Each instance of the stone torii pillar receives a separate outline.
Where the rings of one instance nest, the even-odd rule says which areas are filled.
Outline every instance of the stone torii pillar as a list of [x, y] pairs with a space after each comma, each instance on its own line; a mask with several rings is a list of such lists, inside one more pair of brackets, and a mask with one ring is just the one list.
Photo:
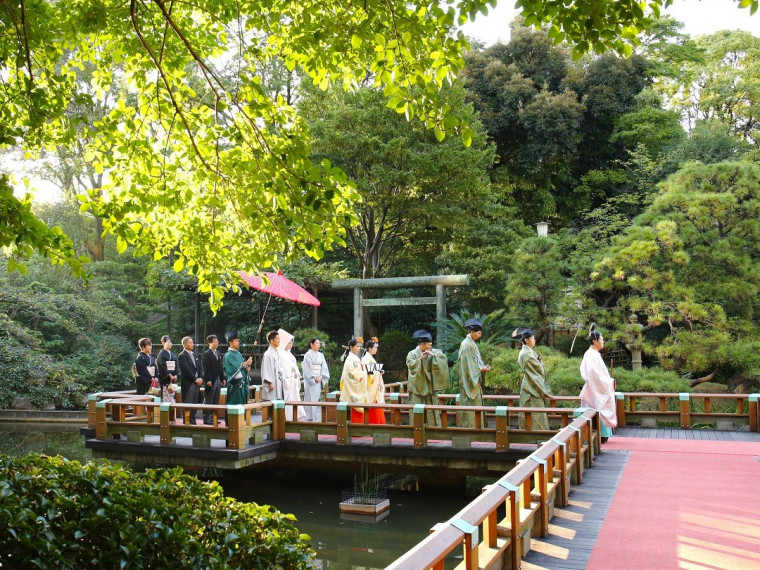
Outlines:
[[[354, 296], [353, 311], [353, 326], [354, 336], [363, 336], [363, 308], [375, 306], [391, 306], [436, 305], [436, 319], [440, 322], [446, 318], [446, 286], [469, 286], [469, 274], [383, 278], [369, 279], [350, 279], [333, 281], [331, 285], [333, 289], [353, 289]], [[363, 289], [426, 287], [436, 287], [436, 297], [389, 298], [363, 299]], [[437, 342], [442, 342], [443, 328], [439, 325], [436, 334]]]

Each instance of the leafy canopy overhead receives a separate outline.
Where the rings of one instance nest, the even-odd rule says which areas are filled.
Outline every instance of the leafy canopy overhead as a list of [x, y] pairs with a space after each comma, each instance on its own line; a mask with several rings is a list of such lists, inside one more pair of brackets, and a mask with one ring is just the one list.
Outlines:
[[[433, 130], [439, 140], [454, 132], [469, 146], [474, 132], [440, 97], [440, 88], [450, 83], [463, 65], [464, 35], [451, 29], [495, 5], [496, 0], [465, 0], [396, 2], [332, 0], [221, 0], [201, 3], [158, 0], [69, 0], [0, 3], [0, 146], [18, 146], [32, 152], [85, 141], [84, 159], [105, 176], [101, 189], [81, 195], [82, 207], [103, 220], [104, 231], [115, 235], [120, 252], [133, 244], [135, 253], [171, 259], [174, 269], [196, 275], [201, 291], [210, 293], [212, 306], [218, 307], [225, 292], [239, 287], [235, 270], [255, 271], [305, 255], [318, 259], [331, 246], [344, 243], [344, 229], [356, 221], [350, 203], [359, 197], [343, 172], [327, 161], [312, 163], [308, 127], [286, 99], [266, 87], [267, 71], [280, 61], [290, 70], [298, 69], [323, 90], [334, 84], [353, 90], [368, 76], [386, 97], [388, 106]], [[550, 32], [556, 42], [567, 36], [579, 53], [590, 48], [624, 50], [636, 31], [646, 26], [645, 6], [653, 11], [670, 0], [651, 0], [644, 6], [631, 2], [545, 2], [521, 0], [528, 23], [555, 22]], [[33, 250], [83, 271], [71, 242], [54, 230], [31, 231], [40, 221], [12, 195], [10, 182], [0, 179], [0, 212], [19, 212], [0, 227], [0, 244], [18, 265]], [[90, 127], [65, 112], [70, 105], [87, 106], [103, 100], [116, 83], [121, 97], [102, 119]], [[86, 69], [92, 78], [85, 90], [76, 74]]]
[[[640, 44], [640, 34], [650, 29], [660, 15], [661, 9], [672, 5], [672, 0], [518, 0], [514, 6], [521, 8], [526, 25], [545, 26], [549, 28], [548, 36], [556, 43], [567, 42], [574, 46], [573, 51], [573, 59], [578, 59], [590, 50], [598, 52], [614, 51], [627, 57], [632, 54], [634, 46]], [[750, 13], [754, 14], [758, 10], [759, 0], [735, 0], [740, 8], [750, 8]]]

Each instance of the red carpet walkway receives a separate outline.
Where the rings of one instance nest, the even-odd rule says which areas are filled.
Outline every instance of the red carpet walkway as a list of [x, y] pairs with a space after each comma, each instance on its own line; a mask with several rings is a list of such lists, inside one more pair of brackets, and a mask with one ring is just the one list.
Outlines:
[[[651, 429], [642, 437], [631, 437], [631, 429], [622, 429], [603, 448], [592, 469], [585, 471], [583, 485], [572, 488], [569, 507], [555, 510], [547, 539], [532, 539], [532, 550], [523, 561], [522, 568], [533, 570], [584, 569], [623, 570], [647, 569], [760, 569], [760, 435], [741, 432], [713, 432], [709, 430], [688, 430], [690, 439], [654, 439], [663, 437], [663, 430]], [[746, 441], [729, 441], [740, 436]]]
[[597, 569], [625, 568], [630, 569], [674, 568], [703, 569], [725, 568], [736, 569], [760, 569], [760, 461], [760, 442], [746, 442], [620, 438], [612, 438], [604, 447], [605, 451], [629, 451], [629, 458], [588, 563], [588, 568]]

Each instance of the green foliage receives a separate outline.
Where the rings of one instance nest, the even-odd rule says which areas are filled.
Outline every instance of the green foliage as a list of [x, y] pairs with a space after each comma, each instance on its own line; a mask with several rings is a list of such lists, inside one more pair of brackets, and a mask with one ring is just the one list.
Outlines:
[[271, 507], [239, 502], [225, 497], [218, 483], [203, 483], [177, 470], [150, 470], [137, 474], [124, 467], [103, 461], [83, 464], [61, 458], [31, 454], [20, 458], [0, 457], [0, 494], [3, 498], [0, 519], [6, 535], [0, 558], [1, 564], [16, 567], [47, 567], [53, 560], [58, 568], [72, 569], [85, 567], [118, 568], [133, 565], [146, 568], [164, 567], [187, 568], [308, 568], [313, 553], [305, 542], [309, 538], [297, 532], [292, 515], [283, 515]]
[[321, 350], [329, 362], [337, 347], [336, 343], [331, 341], [329, 335], [323, 331], [312, 327], [297, 329], [292, 333], [295, 338], [295, 351], [299, 353], [306, 353], [309, 349], [309, 339], [316, 338], [320, 340]]
[[473, 317], [483, 322], [483, 335], [478, 342], [481, 352], [490, 346], [504, 343], [510, 340], [513, 327], [506, 319], [504, 308], [485, 315], [475, 312], [463, 310], [459, 313], [454, 313], [448, 318], [439, 323], [435, 322], [436, 328], [439, 324], [443, 326], [444, 343], [439, 338], [435, 347], [446, 353], [451, 361], [456, 360], [461, 342], [470, 333], [465, 325], [466, 321]]
[[686, 392], [690, 391], [689, 383], [687, 379], [683, 378], [673, 371], [666, 370], [660, 367], [647, 367], [636, 371], [618, 368], [614, 369], [612, 373], [617, 383], [617, 391], [622, 392], [650, 392], [671, 393]]
[[[178, 4], [168, 11], [163, 4], [110, 10], [88, 0], [76, 0], [65, 4], [49, 2], [3, 6], [0, 22], [0, 62], [5, 84], [0, 99], [0, 146], [17, 145], [32, 151], [86, 142], [81, 154], [97, 175], [108, 173], [103, 184], [80, 195], [83, 208], [102, 220], [104, 231], [114, 235], [119, 253], [132, 244], [135, 253], [159, 259], [172, 257], [172, 269], [194, 275], [216, 309], [225, 293], [240, 286], [235, 270], [259, 270], [303, 256], [319, 258], [331, 247], [344, 244], [344, 229], [354, 222], [352, 203], [358, 196], [343, 172], [328, 161], [311, 162], [308, 127], [276, 85], [261, 85], [276, 66], [301, 70], [305, 78], [323, 90], [335, 84], [351, 90], [369, 78], [395, 112], [420, 121], [440, 140], [455, 132], [468, 147], [475, 136], [470, 124], [440, 97], [441, 88], [450, 85], [463, 65], [464, 35], [451, 29], [486, 8], [486, 0], [461, 0], [452, 6], [423, 2], [377, 5], [342, 1], [285, 3], [221, 0], [199, 10], [191, 4]], [[26, 215], [11, 218], [1, 236], [16, 243], [22, 256], [29, 246], [56, 260], [65, 258], [75, 269], [80, 262], [58, 230], [47, 230], [34, 218]], [[93, 126], [71, 117], [70, 106], [92, 106], [107, 98], [115, 84], [120, 88], [118, 100]], [[24, 204], [13, 198], [3, 181], [4, 210], [24, 210]], [[78, 73], [85, 70], [92, 81], [79, 81]], [[24, 22], [24, 34], [18, 34], [17, 22]]]
[[382, 93], [378, 89], [362, 88], [354, 93], [345, 93], [337, 88], [323, 92], [316, 89], [308, 90], [298, 108], [308, 121], [312, 138], [312, 157], [315, 162], [325, 160], [346, 172], [355, 183], [362, 200], [355, 210], [357, 223], [348, 225], [349, 249], [362, 269], [362, 278], [370, 278], [385, 275], [408, 254], [410, 246], [424, 251], [432, 244], [438, 244], [448, 231], [465, 223], [463, 219], [479, 213], [491, 197], [485, 173], [493, 161], [493, 149], [487, 145], [486, 136], [471, 107], [464, 102], [465, 96], [461, 85], [456, 84], [441, 95], [447, 106], [471, 125], [472, 143], [466, 148], [457, 140], [438, 141], [432, 132], [408, 121], [393, 108], [389, 108]]
[[[403, 381], [407, 379], [406, 357], [408, 353], [416, 347], [416, 341], [411, 340], [411, 335], [400, 331], [388, 331], [379, 337], [380, 347], [378, 354], [378, 360], [384, 363], [384, 369], [390, 372], [398, 373], [399, 377], [394, 377], [394, 381]], [[385, 379], [390, 379], [387, 374]]]
[[[652, 347], [666, 368], [695, 375], [706, 374], [722, 367], [726, 359], [725, 348], [734, 335], [757, 334], [760, 255], [757, 250], [760, 228], [757, 222], [760, 211], [760, 168], [751, 164], [728, 162], [709, 165], [694, 163], [687, 164], [663, 183], [661, 192], [650, 207], [627, 231], [614, 241], [592, 275], [596, 288], [610, 293], [617, 301], [616, 310], [645, 315], [648, 329], [666, 325], [670, 334], [659, 346]], [[617, 314], [618, 323], [623, 321], [623, 314]]]

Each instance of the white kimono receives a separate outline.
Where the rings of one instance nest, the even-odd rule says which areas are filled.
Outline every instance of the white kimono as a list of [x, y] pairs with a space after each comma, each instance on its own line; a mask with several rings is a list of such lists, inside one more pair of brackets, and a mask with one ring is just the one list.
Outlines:
[[588, 348], [582, 360], [580, 367], [580, 373], [585, 382], [584, 386], [580, 394], [581, 406], [593, 408], [599, 411], [603, 425], [614, 429], [617, 425], [614, 380], [610, 377], [609, 373], [600, 353], [592, 347]]
[[283, 385], [283, 371], [281, 363], [281, 356], [279, 351], [270, 345], [262, 359], [261, 371], [262, 385], [262, 399], [267, 401], [274, 400], [284, 400]]
[[[294, 340], [294, 336], [282, 329], [278, 329], [280, 340], [278, 350], [283, 373], [283, 392], [284, 400], [289, 402], [296, 401], [301, 401], [300, 395], [301, 381], [296, 358], [291, 351], [285, 348]], [[285, 409], [286, 421], [293, 421], [293, 406], [286, 405]], [[304, 421], [306, 417], [305, 411], [302, 406], [297, 406], [297, 421]]]
[[[330, 375], [324, 354], [318, 351], [310, 350], [303, 356], [302, 371], [304, 383], [304, 401], [309, 401], [316, 402], [320, 401], [323, 388], [329, 380]], [[318, 407], [306, 406], [305, 408], [307, 421], [322, 422], [322, 410]], [[321, 381], [316, 380], [317, 377], [321, 377]]]

